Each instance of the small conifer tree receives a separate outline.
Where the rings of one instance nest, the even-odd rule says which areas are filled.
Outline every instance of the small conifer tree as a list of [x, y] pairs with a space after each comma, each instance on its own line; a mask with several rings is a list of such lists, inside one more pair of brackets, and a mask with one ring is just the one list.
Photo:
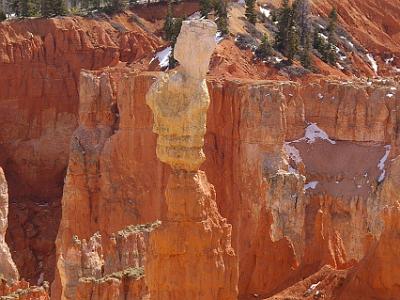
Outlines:
[[288, 33], [288, 47], [286, 55], [288, 59], [288, 63], [292, 65], [295, 56], [298, 52], [299, 46], [299, 36], [298, 29], [294, 22], [291, 22]]
[[257, 19], [257, 17], [255, 11], [255, 5], [256, 1], [254, 0], [245, 0], [246, 9], [245, 11], [245, 15], [247, 19], [250, 23], [254, 25], [256, 23]]
[[171, 41], [173, 36], [174, 31], [174, 27], [173, 10], [171, 1], [169, 1], [168, 4], [167, 13], [164, 24], [164, 35], [166, 39], [166, 40]]
[[327, 28], [328, 32], [328, 42], [332, 44], [334, 44], [336, 43], [335, 39], [335, 35], [337, 24], [337, 13], [336, 8], [333, 8], [330, 13], [329, 16], [329, 23]]
[[66, 6], [64, 0], [53, 0], [52, 3], [53, 3], [52, 8], [54, 14], [57, 15], [61, 16], [66, 14], [67, 11]]
[[282, 52], [287, 52], [289, 27], [291, 22], [292, 9], [289, 5], [289, 1], [287, 0], [283, 0], [282, 5], [278, 13], [277, 17], [278, 25], [277, 23], [278, 31], [275, 41], [275, 45], [277, 49], [278, 50]]
[[209, 13], [212, 11], [212, 5], [210, 0], [200, 0], [200, 12], [202, 17], [207, 18], [208, 18]]
[[268, 37], [265, 33], [260, 44], [255, 51], [255, 56], [259, 59], [263, 60], [272, 55], [272, 47], [268, 39]]
[[216, 20], [217, 26], [219, 31], [223, 34], [229, 34], [228, 23], [227, 5], [225, 1], [226, 0], [216, 0], [214, 3], [214, 9], [217, 17]]
[[300, 61], [303, 67], [309, 69], [312, 67], [311, 52], [312, 45], [311, 40], [311, 35], [309, 34], [306, 35], [306, 40], [301, 53], [300, 57]]
[[7, 17], [3, 10], [0, 9], [0, 22], [6, 20]]
[[53, 4], [51, 0], [42, 0], [41, 5], [41, 15], [44, 17], [51, 17], [49, 16], [53, 15]]
[[310, 14], [310, 5], [309, 0], [296, 0], [293, 4], [293, 8], [295, 17], [299, 32], [300, 38], [300, 44], [303, 48], [304, 47], [307, 41], [311, 29]]

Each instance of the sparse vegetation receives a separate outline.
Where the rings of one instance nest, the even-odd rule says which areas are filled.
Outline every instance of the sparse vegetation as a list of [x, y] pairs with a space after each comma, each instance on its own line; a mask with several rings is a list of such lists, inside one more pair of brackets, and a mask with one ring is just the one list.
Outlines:
[[254, 0], [245, 0], [246, 9], [245, 11], [245, 15], [247, 19], [251, 24], [255, 24], [257, 20], [257, 17], [255, 11], [255, 5], [256, 1]]
[[200, 6], [200, 12], [202, 17], [207, 18], [208, 18], [209, 13], [212, 11], [212, 4], [210, 0], [200, 0], [199, 4]]
[[272, 47], [268, 39], [268, 35], [264, 35], [262, 40], [260, 44], [255, 51], [255, 56], [259, 59], [264, 60], [268, 57], [272, 55]]
[[228, 34], [229, 32], [228, 26], [228, 22], [227, 3], [223, 0], [215, 0], [214, 4], [214, 8], [216, 17], [216, 23], [218, 27], [218, 30], [223, 34]]
[[6, 15], [1, 9], [0, 12], [0, 22], [6, 20]]

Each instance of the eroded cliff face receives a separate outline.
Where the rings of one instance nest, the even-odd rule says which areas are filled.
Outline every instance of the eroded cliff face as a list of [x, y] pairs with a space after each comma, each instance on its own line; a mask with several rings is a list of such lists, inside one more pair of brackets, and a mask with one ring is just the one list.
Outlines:
[[10, 218], [7, 239], [17, 266], [22, 276], [35, 282], [41, 277], [52, 281], [55, 263], [55, 250], [54, 243], [60, 219], [62, 188], [68, 162], [68, 155], [71, 136], [77, 125], [79, 75], [81, 69], [98, 69], [108, 66], [114, 66], [120, 61], [132, 63], [145, 58], [150, 59], [151, 54], [160, 43], [158, 39], [146, 33], [133, 22], [126, 22], [123, 26], [114, 21], [64, 17], [52, 19], [17, 20], [0, 23], [0, 83], [0, 164], [4, 169], [9, 182], [10, 200]]
[[[398, 83], [389, 80], [368, 82], [360, 80], [354, 81], [318, 80], [303, 85], [287, 82], [265, 82], [249, 83], [238, 81], [219, 81], [210, 79], [208, 83], [211, 99], [208, 113], [204, 152], [207, 158], [202, 168], [207, 173], [208, 181], [215, 186], [218, 208], [232, 226], [232, 244], [239, 259], [239, 291], [242, 299], [269, 296], [314, 273], [327, 263], [337, 268], [347, 268], [363, 258], [381, 234], [385, 224], [380, 212], [393, 196], [388, 192], [382, 193], [382, 186], [391, 167], [391, 159], [397, 155]], [[99, 153], [90, 160], [101, 161], [96, 174], [101, 182], [91, 181], [99, 203], [107, 209], [86, 209], [87, 216], [77, 222], [68, 222], [72, 225], [66, 240], [74, 234], [86, 239], [101, 228], [105, 232], [115, 232], [128, 225], [149, 222], [162, 218], [165, 200], [163, 193], [170, 170], [156, 160], [156, 136], [151, 132], [153, 124], [151, 112], [145, 103], [145, 96], [157, 74], [120, 71], [115, 75], [111, 69], [102, 75], [88, 75], [90, 86], [102, 76], [115, 83], [115, 100], [108, 101], [100, 115], [112, 115], [114, 101], [118, 106], [119, 125], [115, 133], [105, 139], [104, 146], [97, 146]], [[86, 196], [72, 206], [74, 210], [66, 210], [62, 218], [74, 218], [82, 203], [91, 203], [86, 190]], [[78, 177], [66, 184], [65, 195], [80, 186]], [[78, 174], [89, 174], [81, 159], [69, 165], [80, 167]], [[88, 149], [98, 144], [92, 140]], [[100, 105], [91, 105], [94, 111]], [[103, 86], [114, 86], [108, 83]]]
[[8, 246], [5, 240], [5, 237], [8, 225], [8, 209], [9, 205], [8, 192], [8, 188], [6, 180], [2, 168], [0, 168], [0, 273], [1, 277], [7, 281], [13, 282], [19, 279], [18, 271], [12, 259], [10, 251]]

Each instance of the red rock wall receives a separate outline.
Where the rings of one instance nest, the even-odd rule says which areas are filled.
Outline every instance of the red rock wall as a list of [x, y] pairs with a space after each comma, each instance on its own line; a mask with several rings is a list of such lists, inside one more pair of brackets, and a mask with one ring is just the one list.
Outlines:
[[12, 250], [14, 259], [22, 276], [30, 280], [37, 280], [43, 272], [45, 279], [52, 280], [55, 263], [55, 252], [54, 243], [61, 214], [60, 202], [64, 177], [68, 161], [70, 138], [77, 124], [79, 74], [81, 69], [96, 69], [116, 65], [119, 60], [133, 62], [151, 55], [160, 42], [131, 22], [126, 22], [127, 32], [116, 30], [118, 23], [105, 20], [73, 18], [21, 20], [0, 23], [0, 164], [4, 168], [10, 188], [10, 223], [7, 240]]
[[[392, 82], [375, 82], [372, 87], [365, 82], [316, 81], [306, 85], [272, 82], [243, 83], [232, 81], [220, 82], [210, 79], [209, 86], [212, 99], [208, 119], [205, 149], [207, 159], [203, 167], [216, 190], [219, 210], [233, 226], [233, 245], [239, 258], [239, 291], [244, 299], [254, 294], [269, 296], [289, 286], [300, 278], [313, 274], [326, 264], [341, 268], [349, 267], [366, 254], [371, 234], [379, 238], [381, 220], [377, 214], [387, 200], [375, 197], [372, 202], [363, 196], [339, 195], [335, 189], [318, 190], [324, 197], [316, 193], [304, 192], [305, 175], [308, 181], [316, 176], [322, 183], [331, 181], [336, 171], [328, 169], [324, 175], [309, 166], [300, 174], [287, 173], [287, 159], [282, 149], [285, 140], [292, 140], [303, 136], [307, 121], [317, 122], [336, 141], [339, 153], [345, 149], [341, 142], [360, 143], [369, 150], [371, 139], [381, 146], [392, 143], [393, 151], [390, 155], [396, 155], [397, 131], [397, 113], [395, 109], [399, 96], [389, 97], [385, 96], [396, 84]], [[128, 225], [152, 221], [159, 217], [163, 210], [165, 184], [169, 170], [158, 162], [155, 155], [155, 135], [151, 132], [152, 122], [151, 112], [145, 104], [144, 97], [153, 79], [151, 73], [138, 75], [121, 72], [102, 75], [114, 84], [113, 97], [107, 99], [107, 81], [88, 76], [86, 90], [102, 90], [108, 105], [89, 105], [94, 122], [91, 126], [81, 126], [76, 132], [78, 138], [97, 151], [88, 161], [93, 165], [85, 165], [76, 146], [71, 147], [70, 169], [78, 167], [78, 174], [90, 174], [92, 187], [100, 206], [93, 206], [85, 183], [78, 178], [67, 177], [64, 196], [77, 195], [74, 189], [79, 186], [79, 201], [66, 201], [72, 210], [66, 209], [62, 220], [72, 217], [76, 221], [68, 222], [68, 230], [59, 236], [60, 240], [68, 241], [73, 233], [88, 238], [98, 229], [107, 235]], [[112, 135], [109, 108], [113, 100], [118, 104], [119, 128]], [[108, 129], [109, 135], [103, 136], [104, 144], [97, 147], [98, 142], [89, 137]], [[87, 209], [75, 209], [85, 203]], [[353, 227], [349, 236], [349, 224]], [[104, 119], [110, 124], [104, 126]], [[355, 198], [359, 206], [353, 204]], [[315, 157], [322, 154], [317, 151]], [[317, 149], [318, 142], [312, 149]], [[102, 99], [90, 97], [86, 99]]]

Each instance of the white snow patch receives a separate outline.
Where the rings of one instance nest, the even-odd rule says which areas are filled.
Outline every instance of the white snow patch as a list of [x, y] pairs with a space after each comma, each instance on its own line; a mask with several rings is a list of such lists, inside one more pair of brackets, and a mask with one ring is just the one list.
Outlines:
[[396, 73], [400, 73], [400, 68], [394, 67], [393, 68]]
[[339, 63], [336, 63], [337, 67], [341, 70], [342, 70], [346, 69]]
[[191, 20], [200, 20], [205, 18], [201, 16], [201, 12], [199, 11], [197, 11], [195, 12], [186, 19]]
[[217, 31], [215, 38], [216, 43], [219, 44], [224, 38], [223, 34], [222, 33], [222, 32]]
[[390, 57], [392, 58], [385, 59], [385, 64], [390, 64], [394, 61], [394, 57]]
[[388, 157], [390, 153], [391, 149], [391, 145], [386, 145], [385, 147], [385, 151], [386, 150], [384, 155], [380, 160], [377, 166], [381, 172], [381, 173], [378, 179], [378, 182], [382, 182], [384, 180], [386, 172], [385, 168], [385, 164]]
[[319, 182], [317, 181], [312, 181], [310, 182], [306, 184], [305, 183], [304, 189], [306, 190], [311, 189], [315, 189]]
[[267, 8], [265, 8], [261, 6], [260, 7], [260, 12], [267, 18], [269, 18], [271, 14], [271, 10]]
[[305, 132], [305, 136], [301, 139], [299, 140], [304, 140], [308, 143], [314, 143], [316, 140], [317, 139], [325, 140], [332, 144], [336, 144], [336, 141], [330, 139], [326, 132], [319, 128], [316, 123], [310, 123], [308, 127], [306, 128]]
[[375, 73], [379, 72], [378, 71], [378, 66], [372, 54], [368, 53], [367, 56], [368, 59], [371, 65], [371, 66]]
[[328, 41], [328, 37], [325, 35], [321, 33], [319, 33], [319, 36], [325, 40], [326, 41]]
[[289, 157], [289, 158], [293, 160], [296, 164], [302, 162], [302, 158], [301, 158], [299, 150], [295, 147], [291, 145], [288, 142], [284, 144], [284, 150]]
[[159, 63], [159, 66], [163, 68], [164, 67], [168, 67], [169, 65], [169, 58], [171, 54], [172, 50], [172, 47], [170, 46], [166, 48], [156, 53], [156, 54], [150, 62], [150, 64], [153, 60], [158, 59]]
[[350, 48], [354, 48], [354, 44], [350, 41], [344, 36], [340, 36], [340, 38], [346, 42], [350, 47]]
[[318, 98], [322, 100], [324, 97], [320, 92], [318, 95]]
[[389, 98], [391, 98], [395, 95], [393, 93], [389, 93], [385, 95]]

